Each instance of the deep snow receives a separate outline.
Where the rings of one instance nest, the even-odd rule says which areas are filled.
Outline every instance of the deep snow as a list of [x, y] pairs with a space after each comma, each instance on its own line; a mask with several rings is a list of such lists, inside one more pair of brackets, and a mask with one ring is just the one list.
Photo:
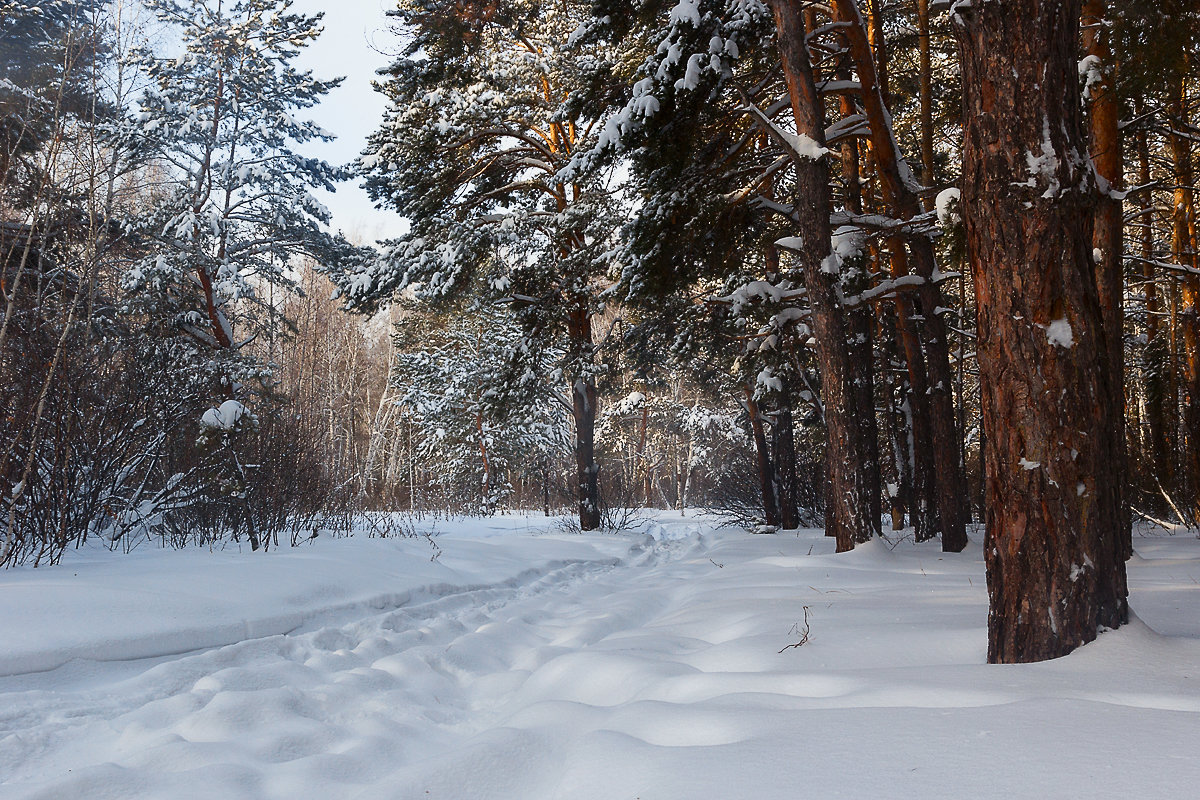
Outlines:
[[[840, 556], [820, 531], [753, 536], [693, 519], [662, 515], [641, 534], [572, 535], [533, 517], [441, 523], [440, 556], [422, 539], [345, 539], [264, 554], [196, 551], [74, 554], [60, 567], [0, 572], [0, 798], [380, 798], [629, 800], [775, 798], [1187, 798], [1200, 783], [1195, 744], [1200, 735], [1200, 542], [1188, 535], [1137, 538], [1129, 567], [1136, 621], [1063, 659], [1034, 665], [985, 666], [986, 594], [978, 542], [959, 555], [942, 555], [935, 544], [876, 543]], [[799, 639], [808, 606], [808, 643], [784, 649]]]

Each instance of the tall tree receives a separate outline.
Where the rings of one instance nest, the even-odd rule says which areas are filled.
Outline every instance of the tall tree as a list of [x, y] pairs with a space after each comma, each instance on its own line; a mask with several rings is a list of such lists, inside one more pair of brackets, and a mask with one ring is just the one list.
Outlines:
[[174, 58], [142, 50], [137, 60], [151, 80], [127, 135], [161, 168], [164, 180], [158, 200], [137, 224], [150, 245], [124, 279], [131, 306], [142, 308], [188, 335], [212, 360], [229, 394], [235, 383], [255, 373], [241, 356], [242, 348], [278, 319], [263, 289], [293, 287], [290, 259], [306, 255], [326, 261], [350, 249], [320, 228], [331, 217], [311, 191], [317, 187], [330, 190], [343, 173], [325, 162], [299, 154], [296, 145], [333, 135], [292, 115], [315, 104], [341, 80], [321, 80], [294, 65], [299, 52], [321, 33], [320, 17], [289, 13], [290, 0], [147, 0], [147, 5], [181, 37], [183, 52]]
[[827, 430], [828, 495], [825, 503], [827, 528], [836, 538], [837, 551], [850, 550], [880, 533], [880, 520], [871, 497], [879, 492], [877, 464], [870, 463], [858, 425], [855, 369], [851, 361], [849, 326], [838, 285], [839, 262], [831, 251], [829, 168], [825, 156], [825, 124], [806, 42], [806, 30], [800, 3], [793, 0], [771, 0], [770, 5], [775, 17], [778, 41], [796, 132], [792, 148], [796, 166], [794, 215], [803, 245], [796, 250], [802, 269], [809, 302], [821, 376], [821, 390]]
[[1080, 1], [1000, 0], [954, 7], [963, 67], [965, 133], [962, 198], [968, 253], [976, 283], [983, 422], [987, 437], [987, 527], [985, 549], [990, 604], [988, 660], [992, 662], [1036, 661], [1063, 655], [1094, 638], [1101, 628], [1123, 625], [1128, 614], [1117, 475], [1109, 469], [1116, 458], [1111, 434], [1120, 410], [1112, 381], [1091, 246], [1095, 186], [1087, 157], [1077, 80]]
[[1098, 183], [1093, 240], [1097, 274], [1097, 283], [1108, 356], [1109, 380], [1117, 396], [1118, 412], [1110, 432], [1116, 457], [1111, 467], [1117, 474], [1118, 487], [1121, 494], [1121, 522], [1127, 557], [1132, 553], [1130, 514], [1127, 484], [1128, 470], [1125, 428], [1124, 351], [1124, 220], [1123, 211], [1124, 163], [1115, 75], [1117, 67], [1110, 44], [1110, 29], [1105, 0], [1085, 0], [1082, 17], [1083, 39], [1086, 55], [1081, 69], [1086, 77], [1084, 92], [1088, 99], [1089, 154], [1095, 167]]
[[403, 0], [393, 14], [409, 39], [379, 88], [390, 100], [385, 119], [357, 164], [373, 197], [396, 209], [413, 223], [410, 233], [389, 245], [379, 261], [340, 279], [349, 303], [366, 307], [404, 289], [433, 302], [473, 295], [512, 303], [528, 335], [524, 347], [556, 346], [561, 356], [557, 369], [573, 416], [580, 525], [585, 531], [599, 527], [601, 514], [595, 432], [598, 407], [597, 375], [604, 370], [598, 354], [604, 332], [592, 330], [608, 280], [610, 237], [617, 223], [615, 198], [606, 191], [605, 177], [586, 170], [576, 159], [595, 145], [602, 109], [575, 105], [578, 89], [608, 69], [602, 42], [580, 54], [569, 48], [583, 18], [583, 5], [525, 0], [501, 3], [434, 0]]
[[[930, 493], [945, 550], [959, 552], [965, 545], [965, 485], [955, 420], [947, 336], [940, 309], [945, 305], [934, 282], [937, 271], [935, 250], [930, 239], [920, 235], [907, 238], [893, 237], [891, 244], [894, 278], [907, 274], [906, 245], [919, 278], [918, 291], [921, 321], [919, 347], [907, 298], [897, 303], [913, 385], [912, 403], [919, 402], [928, 422], [928, 456], [923, 468], [929, 472]], [[884, 74], [877, 69], [866, 25], [855, 0], [837, 0], [836, 6], [843, 21], [849, 50], [859, 76], [865, 116], [869, 122], [873, 154], [884, 199], [891, 213], [903, 221], [911, 220], [922, 212], [914, 175], [899, 147], [888, 106]], [[875, 40], [876, 54], [886, 50], [880, 33]], [[914, 413], [914, 435], [917, 431], [917, 419]]]

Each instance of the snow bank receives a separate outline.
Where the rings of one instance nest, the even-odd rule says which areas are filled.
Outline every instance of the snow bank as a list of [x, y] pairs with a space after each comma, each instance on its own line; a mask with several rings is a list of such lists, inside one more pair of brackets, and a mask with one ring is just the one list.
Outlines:
[[434, 539], [443, 553], [434, 560], [431, 545], [423, 538], [317, 539], [313, 545], [254, 554], [232, 543], [223, 550], [164, 551], [148, 548], [124, 556], [101, 550], [70, 554], [65, 565], [52, 568], [20, 568], [0, 573], [0, 676], [54, 669], [73, 659], [113, 661], [158, 657], [302, 630], [306, 625], [327, 624], [373, 611], [391, 609], [482, 586], [515, 586], [572, 563], [615, 564], [637, 543], [624, 538], [588, 540], [533, 527], [525, 518], [499, 517], [482, 522], [426, 524], [423, 528], [446, 532]]
[[[451, 531], [439, 539], [444, 554], [432, 563], [420, 540], [329, 542], [308, 550], [268, 554], [183, 554], [201, 563], [174, 568], [175, 554], [83, 559], [61, 568], [0, 574], [0, 617], [11, 633], [80, 643], [92, 634], [81, 626], [70, 638], [54, 631], [66, 614], [111, 630], [146, 628], [168, 613], [211, 623], [229, 611], [260, 622], [280, 604], [308, 621], [289, 632], [157, 659], [119, 663], [78, 660], [51, 672], [0, 677], [0, 797], [286, 800], [297, 798], [528, 800], [871, 798], [938, 800], [1021, 798], [1171, 798], [1193, 796], [1200, 774], [1193, 743], [1200, 732], [1199, 658], [1200, 543], [1190, 537], [1138, 539], [1129, 574], [1139, 619], [1062, 659], [1034, 665], [985, 666], [986, 594], [979, 545], [961, 554], [941, 554], [935, 545], [875, 543], [839, 556], [821, 531], [753, 536], [667, 513], [656, 516], [642, 533], [617, 536], [540, 533], [503, 519]], [[171, 573], [159, 583], [146, 573], [162, 568]]]

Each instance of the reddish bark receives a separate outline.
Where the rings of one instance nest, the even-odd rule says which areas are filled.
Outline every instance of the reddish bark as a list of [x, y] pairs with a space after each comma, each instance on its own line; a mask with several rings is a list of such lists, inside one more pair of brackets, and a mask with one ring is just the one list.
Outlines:
[[1108, 43], [1109, 26], [1105, 24], [1105, 0], [1085, 0], [1082, 15], [1083, 39], [1086, 52], [1100, 61], [1099, 82], [1091, 86], [1089, 125], [1090, 154], [1101, 183], [1094, 218], [1093, 248], [1096, 259], [1097, 284], [1108, 354], [1108, 366], [1111, 384], [1117, 393], [1118, 414], [1111, 431], [1116, 459], [1111, 468], [1119, 472], [1118, 486], [1122, 494], [1121, 521], [1124, 532], [1126, 559], [1132, 554], [1131, 519], [1126, 488], [1128, 470], [1125, 422], [1123, 326], [1124, 322], [1123, 237], [1123, 204], [1118, 193], [1123, 185], [1123, 164], [1118, 102], [1114, 84], [1115, 62]]
[[1107, 346], [1091, 253], [1094, 193], [1084, 147], [1075, 52], [1079, 38], [1080, 1], [996, 0], [958, 9], [955, 20], [962, 55], [965, 123], [962, 201], [968, 253], [976, 285], [983, 426], [987, 436], [987, 530], [985, 548], [990, 605], [988, 661], [1025, 662], [1058, 657], [1095, 638], [1102, 627], [1116, 628], [1127, 620], [1127, 592], [1120, 519], [1120, 499], [1111, 434], [1119, 408], [1109, 372]]
[[[959, 552], [966, 546], [966, 481], [960, 458], [959, 434], [956, 427], [947, 334], [938, 310], [944, 305], [937, 287], [933, 282], [936, 271], [936, 259], [932, 241], [918, 236], [908, 243], [916, 273], [926, 281], [917, 289], [922, 323], [920, 328], [928, 385], [928, 404], [937, 517], [944, 551]], [[839, 16], [850, 23], [844, 29], [848, 47], [859, 76], [865, 112], [870, 124], [872, 147], [884, 201], [898, 219], [912, 219], [922, 212], [920, 201], [912, 184], [911, 172], [895, 141], [886, 94], [886, 75], [878, 65], [887, 63], [881, 29], [875, 31], [874, 58], [867, 28], [855, 0], [835, 0]]]
[[[1185, 79], [1176, 76], [1172, 84], [1168, 112], [1171, 123], [1170, 148], [1175, 181], [1172, 226], [1172, 256], [1177, 264], [1194, 269], [1198, 266], [1197, 251], [1196, 215], [1193, 185], [1194, 175], [1188, 138], [1181, 133], [1188, 124]], [[1200, 276], [1189, 272], [1182, 280], [1182, 308], [1179, 316], [1183, 335], [1184, 395], [1184, 429], [1186, 437], [1185, 462], [1186, 474], [1192, 482], [1191, 488], [1193, 521], [1200, 518], [1200, 351]]]
[[[854, 374], [850, 361], [848, 324], [837, 291], [837, 275], [822, 269], [830, 253], [829, 178], [827, 162], [822, 158], [797, 160], [794, 215], [806, 246], [799, 256], [809, 300], [822, 383], [821, 387], [827, 432], [828, 496], [826, 500], [826, 525], [835, 534], [838, 552], [849, 550], [879, 533], [879, 517], [872, 517], [870, 495], [880, 487], [871, 485], [872, 469], [860, 447], [861, 441], [852, 412], [855, 407]], [[775, 19], [784, 73], [798, 133], [824, 146], [824, 125], [805, 41], [805, 28], [799, 3], [786, 0], [769, 0]]]

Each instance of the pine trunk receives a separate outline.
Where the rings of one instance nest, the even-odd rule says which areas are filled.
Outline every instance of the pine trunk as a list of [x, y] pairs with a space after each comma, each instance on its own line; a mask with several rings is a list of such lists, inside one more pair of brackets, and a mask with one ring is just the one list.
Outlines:
[[[794, 212], [805, 247], [799, 255], [809, 299], [819, 367], [827, 433], [828, 495], [826, 499], [826, 524], [836, 538], [837, 551], [847, 551], [879, 534], [879, 519], [871, 514], [870, 493], [879, 489], [871, 484], [871, 475], [876, 471], [859, 449], [860, 439], [853, 416], [855, 397], [849, 347], [849, 330], [837, 290], [837, 276], [825, 270], [830, 252], [830, 196], [828, 167], [824, 158], [797, 160], [795, 193], [798, 200]], [[805, 41], [805, 30], [800, 3], [790, 0], [771, 0], [784, 71], [797, 132], [824, 146], [824, 125]]]
[[[1187, 272], [1182, 281], [1182, 308], [1179, 316], [1183, 334], [1184, 364], [1184, 412], [1183, 427], [1186, 438], [1185, 474], [1190, 482], [1191, 509], [1192, 523], [1200, 519], [1200, 350], [1200, 276]], [[1171, 120], [1170, 148], [1175, 181], [1172, 227], [1172, 256], [1177, 264], [1193, 270], [1197, 265], [1196, 217], [1193, 186], [1194, 174], [1191, 161], [1190, 142], [1183, 133], [1188, 123], [1184, 79], [1176, 77], [1173, 82], [1168, 114]]]
[[[925, 187], [935, 186], [932, 108], [932, 80], [929, 0], [917, 0], [917, 16], [919, 71], [919, 112], [921, 139], [922, 182]], [[932, 211], [932, 198], [927, 196], [925, 204], [925, 211]]]
[[[1169, 370], [1167, 337], [1162, 334], [1160, 316], [1163, 312], [1155, 277], [1154, 256], [1154, 203], [1152, 194], [1147, 190], [1141, 213], [1139, 235], [1145, 296], [1146, 332], [1146, 345], [1144, 354], [1145, 414], [1149, 437], [1150, 467], [1154, 484], [1153, 489], [1168, 493], [1174, 490], [1174, 461], [1171, 455], [1167, 409], [1168, 391], [1167, 374]], [[1148, 136], [1144, 129], [1138, 132], [1137, 145], [1139, 164], [1138, 185], [1147, 186], [1151, 183], [1151, 174]], [[1165, 512], [1167, 502], [1156, 502], [1153, 507]]]
[[[928, 407], [929, 462], [922, 467], [919, 463], [921, 455], [914, 446], [914, 468], [928, 470], [932, 477], [930, 487], [936, 506], [931, 512], [935, 514], [942, 537], [943, 551], [960, 552], [966, 545], [966, 480], [961, 458], [960, 436], [956, 427], [948, 344], [945, 327], [938, 310], [943, 305], [939, 290], [933, 282], [936, 271], [936, 258], [932, 242], [924, 237], [914, 237], [909, 243], [916, 274], [925, 279], [918, 289], [921, 317], [920, 335], [928, 397], [919, 404]], [[910, 170], [896, 142], [888, 102], [883, 41], [877, 12], [873, 15], [874, 59], [867, 26], [855, 0], [835, 0], [839, 17], [849, 23], [845, 30], [848, 47], [861, 82], [864, 107], [870, 125], [872, 145], [885, 203], [899, 219], [912, 219], [922, 212]], [[917, 408], [914, 404], [914, 435], [917, 427]], [[904, 313], [898, 308], [904, 326]]]
[[965, 122], [962, 207], [977, 298], [982, 417], [987, 439], [987, 527], [985, 550], [990, 604], [988, 661], [995, 663], [1039, 661], [1060, 656], [1095, 638], [1101, 628], [1121, 626], [1128, 613], [1117, 475], [1111, 470], [1118, 395], [1110, 383], [1107, 348], [1091, 251], [1094, 193], [1083, 134], [1075, 52], [1079, 38], [1080, 1], [998, 0], [957, 9], [955, 21], [962, 55]]
[[[926, 541], [936, 537], [938, 528], [936, 479], [934, 473], [934, 453], [930, 421], [929, 388], [912, 299], [908, 293], [899, 293], [895, 302], [898, 331], [907, 369], [909, 390], [907, 394], [912, 484], [912, 500], [909, 510], [910, 523], [917, 541]], [[891, 273], [894, 278], [908, 274], [907, 255], [902, 239], [893, 239], [891, 243]]]
[[780, 406], [776, 412], [772, 433], [774, 441], [774, 471], [776, 500], [779, 506], [781, 527], [786, 530], [793, 530], [799, 527], [798, 484], [791, 395], [787, 377], [781, 377]]
[[[572, 386], [572, 412], [576, 435], [575, 451], [580, 527], [586, 531], [599, 529], [600, 525], [600, 509], [598, 479], [598, 466], [595, 462], [594, 436], [597, 411], [597, 390], [594, 377], [589, 374], [581, 374], [576, 377]], [[593, 348], [591, 322], [586, 308], [575, 308], [569, 313], [568, 332], [573, 363], [580, 365], [590, 365]]]
[[[882, 487], [882, 466], [879, 449], [879, 432], [875, 406], [875, 376], [874, 343], [875, 322], [870, 305], [850, 310], [851, 346], [851, 362], [856, 370], [854, 380], [860, 445], [868, 463], [875, 465], [875, 474], [868, 479], [871, 486]], [[858, 140], [849, 137], [842, 143], [840, 150], [842, 174], [845, 191], [844, 204], [847, 209], [856, 213], [862, 213], [861, 173]], [[843, 292], [847, 295], [857, 294], [870, 288], [870, 270], [862, 270], [854, 285], [843, 284]], [[840, 111], [844, 118], [857, 113], [850, 95], [842, 94], [839, 99]], [[870, 495], [872, 517], [879, 520], [882, 515], [882, 503], [881, 492], [877, 490]], [[844, 65], [835, 73], [838, 80], [850, 80], [851, 74]]]
[[880, 304], [881, 353], [885, 363], [885, 387], [887, 394], [885, 419], [892, 448], [888, 478], [888, 498], [893, 530], [901, 530], [905, 525], [905, 515], [912, 506], [913, 490], [912, 486], [911, 431], [907, 399], [907, 388], [902, 375], [903, 364], [896, 347], [895, 336], [898, 326], [891, 308], [885, 304]]
[[1127, 490], [1128, 463], [1125, 427], [1124, 358], [1123, 204], [1118, 193], [1123, 187], [1123, 159], [1119, 120], [1119, 106], [1114, 83], [1115, 63], [1109, 45], [1104, 0], [1085, 0], [1082, 19], [1084, 45], [1088, 55], [1099, 59], [1100, 81], [1090, 88], [1089, 140], [1091, 157], [1101, 184], [1094, 217], [1093, 243], [1098, 291], [1108, 355], [1109, 380], [1117, 395], [1117, 415], [1111, 432], [1116, 459], [1113, 464], [1121, 497], [1121, 522], [1125, 544], [1125, 557], [1132, 555], [1131, 519]]
[[848, 318], [850, 338], [850, 362], [853, 368], [853, 381], [859, 449], [866, 474], [865, 481], [870, 490], [867, 496], [868, 511], [876, 529], [880, 529], [882, 512], [882, 474], [880, 462], [878, 420], [876, 415], [873, 320], [871, 308], [864, 306], [850, 311]]
[[743, 387], [745, 398], [745, 406], [750, 420], [752, 435], [755, 447], [757, 470], [765, 523], [773, 527], [781, 527], [780, 513], [774, 486], [774, 471], [766, 437], [760, 409], [753, 396], [753, 391], [747, 387]]

